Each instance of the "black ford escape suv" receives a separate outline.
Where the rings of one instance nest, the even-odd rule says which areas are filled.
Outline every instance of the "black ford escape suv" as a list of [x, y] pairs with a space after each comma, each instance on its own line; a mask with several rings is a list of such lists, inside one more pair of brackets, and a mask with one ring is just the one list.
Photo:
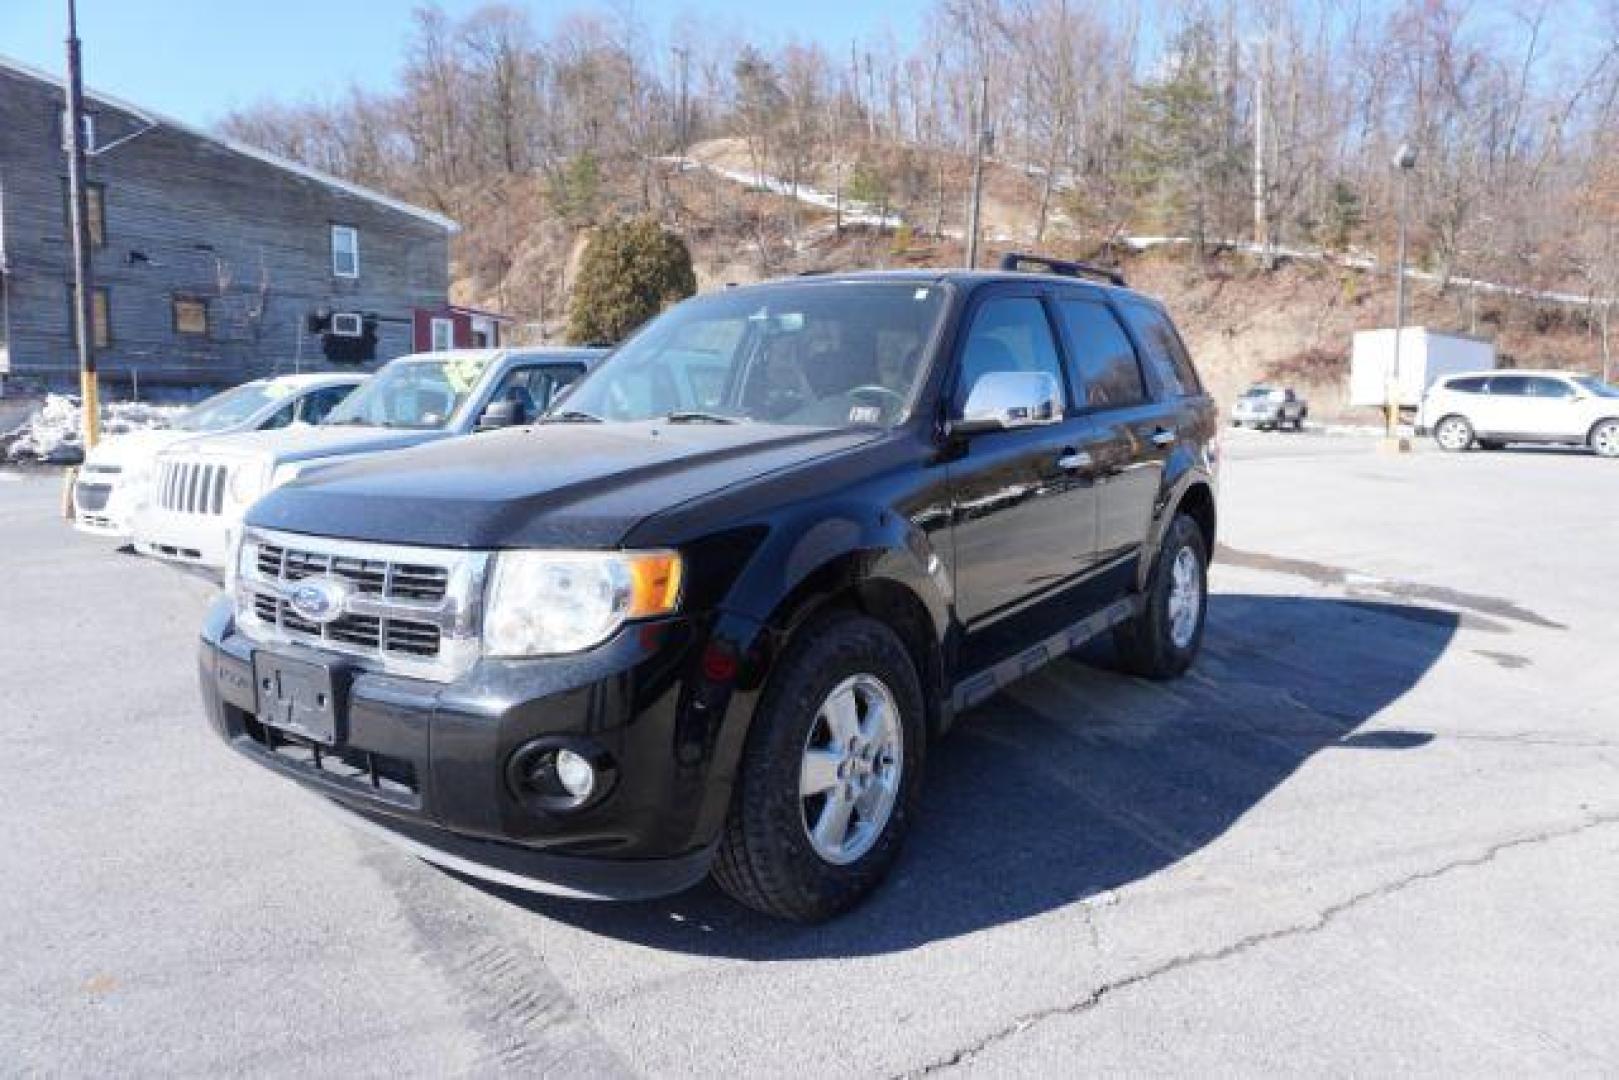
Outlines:
[[1107, 630], [1127, 668], [1150, 678], [1180, 674], [1199, 650], [1215, 525], [1216, 413], [1162, 307], [1081, 265], [1012, 256], [999, 272], [925, 271], [803, 278], [723, 291], [685, 302], [657, 318], [572, 388], [541, 423], [342, 464], [277, 489], [251, 509], [220, 600], [202, 629], [201, 682], [212, 726], [241, 754], [332, 799], [347, 815], [434, 862], [486, 879], [562, 895], [627, 898], [679, 891], [711, 872], [742, 903], [793, 920], [823, 919], [857, 902], [891, 867], [916, 808], [928, 745], [966, 706]]

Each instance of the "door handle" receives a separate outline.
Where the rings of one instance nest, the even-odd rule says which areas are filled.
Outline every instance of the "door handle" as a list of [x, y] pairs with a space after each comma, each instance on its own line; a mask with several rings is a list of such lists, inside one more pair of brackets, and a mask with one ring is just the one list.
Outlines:
[[1178, 437], [1175, 431], [1167, 429], [1157, 429], [1151, 437], [1151, 442], [1158, 447], [1167, 447], [1175, 443]]
[[1067, 450], [1058, 459], [1057, 465], [1064, 470], [1073, 471], [1091, 468], [1093, 464], [1093, 458], [1088, 452]]

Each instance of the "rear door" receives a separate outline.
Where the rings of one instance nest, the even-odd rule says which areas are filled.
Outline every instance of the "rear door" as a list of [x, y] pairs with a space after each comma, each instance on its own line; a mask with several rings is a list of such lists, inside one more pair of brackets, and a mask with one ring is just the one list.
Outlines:
[[1114, 310], [1100, 294], [1064, 289], [1056, 299], [1078, 411], [1090, 424], [1093, 465], [1090, 475], [1096, 488], [1098, 508], [1097, 563], [1108, 563], [1134, 551], [1146, 536], [1151, 510], [1162, 476], [1162, 455], [1152, 441], [1154, 432], [1172, 423], [1174, 417], [1152, 398], [1138, 354]]
[[[974, 434], [950, 466], [957, 611], [970, 636], [1030, 601], [1048, 596], [1094, 565], [1097, 510], [1095, 479], [1081, 454], [1097, 455], [1092, 421], [1075, 415], [1070, 394], [1064, 418], [1057, 423]], [[986, 288], [974, 298], [957, 354], [953, 415], [959, 416], [974, 381], [996, 371], [1044, 372], [1067, 387], [1056, 334], [1041, 287], [1021, 284]]]
[[1201, 432], [1199, 412], [1209, 403], [1179, 335], [1161, 308], [1143, 299], [1128, 296], [1116, 306], [1134, 340], [1145, 373], [1151, 401], [1119, 417], [1127, 447], [1127, 457], [1116, 479], [1110, 480], [1102, 509], [1103, 527], [1099, 546], [1101, 558], [1114, 558], [1137, 549], [1149, 534], [1170, 456], [1181, 439], [1212, 438], [1213, 432]]

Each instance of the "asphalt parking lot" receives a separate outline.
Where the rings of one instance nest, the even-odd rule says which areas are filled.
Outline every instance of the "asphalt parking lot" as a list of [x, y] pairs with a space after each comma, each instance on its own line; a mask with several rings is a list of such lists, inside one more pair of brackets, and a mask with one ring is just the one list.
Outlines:
[[1187, 679], [1160, 686], [1114, 675], [1103, 653], [1055, 664], [980, 709], [931, 757], [924, 815], [896, 875], [872, 902], [834, 924], [809, 929], [773, 924], [734, 906], [710, 885], [661, 903], [609, 906], [553, 901], [474, 886], [351, 831], [295, 787], [232, 757], [205, 728], [194, 690], [194, 631], [215, 589], [207, 580], [112, 551], [57, 521], [58, 478], [0, 472], [0, 1073], [694, 1074], [1453, 1073], [1612, 1075], [1619, 1066], [1619, 619], [1619, 464], [1561, 451], [1382, 457], [1365, 438], [1243, 433], [1227, 436], [1219, 555], [1204, 654]]

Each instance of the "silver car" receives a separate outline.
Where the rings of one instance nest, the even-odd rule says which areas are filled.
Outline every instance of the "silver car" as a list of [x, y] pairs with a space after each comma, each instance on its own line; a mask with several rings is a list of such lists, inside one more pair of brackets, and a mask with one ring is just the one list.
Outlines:
[[1231, 420], [1234, 427], [1248, 426], [1260, 429], [1279, 430], [1289, 427], [1296, 431], [1301, 430], [1308, 413], [1307, 402], [1291, 388], [1284, 388], [1256, 385], [1245, 391], [1237, 400], [1233, 407]]

